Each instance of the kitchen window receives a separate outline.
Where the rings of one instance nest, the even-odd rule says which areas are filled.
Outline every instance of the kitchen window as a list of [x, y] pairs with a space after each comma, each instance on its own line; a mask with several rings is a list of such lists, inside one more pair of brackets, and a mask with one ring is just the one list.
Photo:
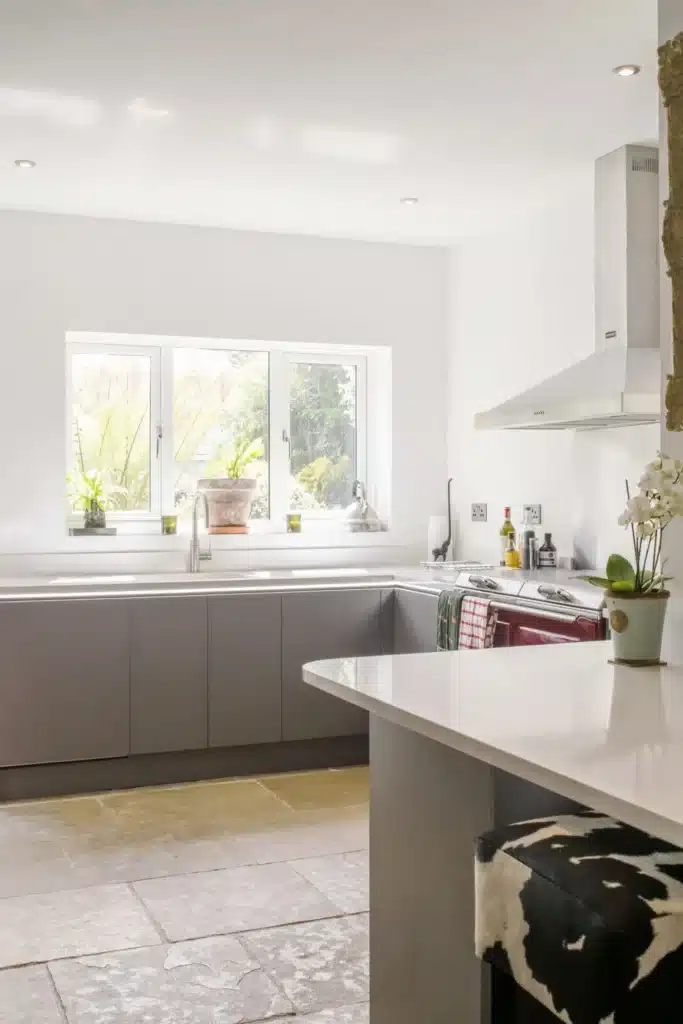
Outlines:
[[284, 529], [286, 512], [302, 511], [309, 520], [337, 519], [351, 500], [354, 479], [361, 479], [373, 493], [367, 467], [378, 454], [368, 456], [367, 374], [372, 357], [362, 350], [237, 342], [221, 344], [208, 340], [71, 335], [67, 345], [68, 474], [100, 470], [115, 487], [109, 518], [120, 521], [154, 520], [167, 511], [186, 511], [201, 479], [216, 473], [217, 462], [233, 454], [237, 446], [250, 446], [256, 455], [246, 473], [259, 481], [250, 516], [254, 527]]
[[112, 495], [113, 511], [131, 513], [149, 513], [159, 507], [158, 475], [153, 472], [152, 445], [152, 424], [158, 420], [160, 411], [156, 382], [159, 368], [158, 354], [151, 350], [132, 348], [110, 351], [95, 347], [73, 347], [70, 363], [71, 421], [69, 462], [71, 471], [87, 472], [91, 469], [106, 469], [120, 490]]

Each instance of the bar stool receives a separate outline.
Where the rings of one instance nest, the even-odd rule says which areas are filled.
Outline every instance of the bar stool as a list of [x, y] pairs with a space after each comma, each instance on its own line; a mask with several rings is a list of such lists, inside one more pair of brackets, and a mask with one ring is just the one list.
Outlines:
[[[683, 849], [598, 813], [588, 811], [517, 823], [487, 832], [477, 840], [475, 866], [476, 954], [509, 979], [538, 1006], [539, 1016], [520, 1016], [520, 1021], [560, 1019], [571, 1024], [666, 1024], [683, 1019]], [[495, 1001], [494, 1020], [515, 1019], [507, 1016]]]

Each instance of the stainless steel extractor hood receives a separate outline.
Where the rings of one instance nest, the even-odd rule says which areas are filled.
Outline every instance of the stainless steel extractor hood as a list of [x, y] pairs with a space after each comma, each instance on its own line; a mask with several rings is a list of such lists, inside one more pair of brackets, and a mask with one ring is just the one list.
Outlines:
[[657, 422], [660, 418], [661, 366], [659, 348], [659, 243], [658, 150], [640, 146], [627, 146], [596, 161], [595, 198], [595, 239], [596, 245], [595, 282], [596, 352], [491, 410], [475, 415], [475, 427], [483, 429], [595, 429]]

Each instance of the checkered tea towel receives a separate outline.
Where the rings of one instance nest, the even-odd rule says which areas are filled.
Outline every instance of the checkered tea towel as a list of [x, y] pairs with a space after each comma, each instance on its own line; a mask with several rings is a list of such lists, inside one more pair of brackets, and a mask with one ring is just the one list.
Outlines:
[[497, 621], [497, 612], [491, 605], [490, 601], [477, 597], [466, 595], [463, 600], [460, 611], [459, 628], [459, 649], [482, 649], [492, 647]]

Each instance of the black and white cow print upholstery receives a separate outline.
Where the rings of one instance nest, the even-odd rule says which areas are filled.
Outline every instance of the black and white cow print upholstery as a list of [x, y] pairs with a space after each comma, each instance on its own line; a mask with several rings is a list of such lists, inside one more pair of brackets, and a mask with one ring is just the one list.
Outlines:
[[477, 955], [513, 977], [517, 984], [561, 1020], [574, 1024], [665, 1024], [683, 1021], [683, 850], [593, 811], [517, 823], [484, 834], [477, 841], [475, 875]]

